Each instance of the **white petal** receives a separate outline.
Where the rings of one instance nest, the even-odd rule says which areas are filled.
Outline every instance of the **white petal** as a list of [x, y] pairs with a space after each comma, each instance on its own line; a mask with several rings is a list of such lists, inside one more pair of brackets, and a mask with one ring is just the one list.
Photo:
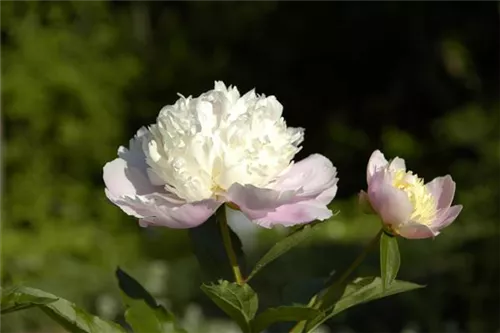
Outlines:
[[397, 170], [402, 170], [406, 171], [406, 167], [404, 159], [397, 157], [396, 157], [390, 162], [389, 169], [396, 171]]

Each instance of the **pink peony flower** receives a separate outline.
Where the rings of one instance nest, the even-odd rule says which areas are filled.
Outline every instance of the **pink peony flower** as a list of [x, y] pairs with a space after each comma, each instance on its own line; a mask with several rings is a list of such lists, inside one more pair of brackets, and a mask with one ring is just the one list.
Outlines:
[[436, 178], [427, 184], [419, 177], [406, 169], [404, 160], [397, 157], [388, 162], [380, 151], [376, 149], [371, 156], [367, 168], [367, 177], [368, 189], [366, 194], [363, 190], [360, 194], [360, 200], [369, 203], [374, 211], [379, 215], [387, 229], [394, 233], [409, 239], [419, 239], [437, 236], [441, 230], [453, 222], [457, 217], [462, 209], [462, 205], [451, 206], [455, 192], [455, 183], [449, 175]]
[[256, 95], [253, 89], [241, 97], [236, 87], [227, 87], [221, 82], [216, 82], [214, 89], [195, 98], [182, 96], [174, 105], [165, 106], [160, 112], [156, 123], [147, 128], [141, 128], [130, 142], [129, 149], [122, 147], [118, 148], [118, 158], [105, 165], [103, 174], [106, 196], [126, 213], [138, 218], [141, 226], [156, 225], [174, 228], [193, 228], [206, 221], [220, 205], [226, 203], [241, 210], [250, 220], [264, 227], [271, 227], [276, 224], [288, 226], [329, 218], [333, 214], [327, 207], [336, 194], [337, 186], [336, 169], [328, 159], [321, 155], [314, 154], [296, 163], [291, 162], [303, 140], [303, 128], [288, 128], [282, 116], [283, 106], [272, 96]]

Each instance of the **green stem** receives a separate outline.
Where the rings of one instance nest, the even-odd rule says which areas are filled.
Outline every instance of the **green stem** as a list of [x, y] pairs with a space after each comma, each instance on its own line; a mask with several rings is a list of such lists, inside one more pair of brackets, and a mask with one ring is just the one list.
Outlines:
[[[345, 281], [352, 273], [361, 263], [365, 259], [367, 255], [375, 246], [378, 242], [381, 236], [384, 231], [381, 229], [364, 249], [356, 258], [353, 262], [343, 273], [338, 280], [331, 285], [323, 294], [322, 296], [316, 297], [316, 302], [314, 302], [312, 307], [315, 309], [320, 309], [323, 304], [327, 301], [334, 298], [337, 292], [337, 288], [342, 285]], [[301, 332], [305, 326], [305, 322], [301, 321], [302, 322], [298, 322], [290, 332]], [[327, 319], [323, 319], [318, 322], [313, 324], [312, 328], [307, 331], [311, 332], [323, 323]], [[300, 331], [296, 330], [301, 327]]]
[[323, 304], [325, 299], [326, 299], [334, 293], [336, 288], [340, 285], [342, 285], [345, 281], [352, 273], [361, 263], [365, 259], [367, 255], [377, 244], [383, 232], [382, 228], [375, 236], [367, 245], [364, 249], [356, 258], [353, 262], [347, 269], [340, 277], [337, 281], [330, 286], [322, 297], [320, 297], [314, 306], [317, 310]]
[[222, 205], [217, 211], [217, 218], [222, 236], [225, 249], [228, 256], [229, 261], [232, 268], [235, 279], [237, 283], [241, 285], [245, 282], [242, 276], [241, 272], [232, 244], [231, 237], [229, 232], [229, 228], [227, 222], [226, 211], [226, 207]]

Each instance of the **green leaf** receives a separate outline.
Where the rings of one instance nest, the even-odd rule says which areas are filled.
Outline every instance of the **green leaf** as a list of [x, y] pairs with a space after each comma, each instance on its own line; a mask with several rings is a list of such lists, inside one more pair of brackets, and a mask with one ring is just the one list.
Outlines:
[[136, 333], [148, 332], [149, 333], [179, 333], [184, 331], [177, 326], [174, 315], [157, 303], [153, 296], [136, 280], [118, 267], [116, 271], [116, 275], [119, 283], [119, 286], [122, 291], [122, 297], [127, 309], [125, 313], [125, 318], [128, 323]]
[[400, 266], [400, 255], [398, 247], [398, 242], [396, 237], [387, 234], [383, 232], [380, 239], [380, 262], [381, 276], [383, 284], [383, 288], [386, 290], [395, 279], [399, 270]]
[[[233, 279], [233, 275], [227, 254], [225, 250], [223, 241], [219, 226], [216, 220], [216, 213], [209, 220], [197, 227], [189, 229], [189, 234], [192, 242], [193, 250], [197, 258], [203, 274], [204, 281], [207, 282], [217, 281], [221, 279], [225, 280], [229, 280]], [[245, 256], [242, 247], [241, 241], [236, 233], [228, 226], [229, 231], [233, 248], [237, 257], [238, 263], [243, 272], [245, 271]], [[226, 209], [223, 205], [220, 209]]]
[[363, 303], [400, 293], [416, 289], [423, 288], [424, 286], [405, 281], [395, 280], [393, 282], [388, 288], [384, 289], [382, 281], [379, 277], [366, 277], [364, 278], [359, 278], [355, 280], [347, 286], [340, 300], [333, 306], [331, 314], [335, 315], [355, 305]]
[[4, 314], [21, 310], [41, 305], [45, 305], [56, 301], [59, 299], [56, 297], [48, 297], [47, 293], [39, 291], [34, 288], [30, 294], [28, 294], [22, 291], [22, 288], [18, 287], [13, 287], [1, 290], [1, 300], [0, 313]]
[[176, 328], [173, 315], [161, 306], [154, 309], [150, 307], [143, 301], [129, 300], [127, 303], [127, 309], [125, 313], [125, 318], [127, 322], [132, 328], [134, 332], [139, 333], [145, 332], [152, 333], [159, 333], [180, 332], [180, 330]]
[[278, 242], [259, 260], [250, 274], [246, 280], [249, 281], [253, 276], [270, 263], [275, 260], [312, 235], [313, 231], [316, 230], [319, 225], [325, 224], [321, 222], [316, 222], [304, 226], [296, 230], [291, 233], [286, 237]]
[[74, 304], [68, 301], [37, 289], [25, 287], [14, 287], [2, 293], [2, 309], [4, 304], [8, 305], [6, 313], [34, 306], [38, 307], [67, 330], [73, 333], [98, 333], [102, 332], [111, 333], [125, 333], [126, 331], [121, 327], [114, 323], [106, 321], [88, 313]]
[[313, 328], [318, 326], [325, 321], [343, 311], [354, 306], [374, 300], [416, 289], [423, 288], [424, 286], [405, 281], [395, 280], [386, 288], [384, 290], [382, 279], [379, 277], [366, 277], [362, 278], [357, 278], [346, 286], [339, 300], [334, 304], [326, 309], [324, 317], [320, 316], [312, 320], [307, 326], [308, 332]]
[[309, 307], [303, 306], [281, 306], [276, 308], [270, 308], [266, 310], [260, 314], [253, 320], [251, 324], [252, 332], [260, 332], [272, 324], [279, 322], [290, 322], [306, 320], [314, 318], [320, 315], [320, 311]]
[[130, 299], [138, 300], [142, 300], [151, 307], [157, 307], [158, 305], [154, 297], [135, 279], [124, 271], [118, 266], [115, 273], [118, 281], [119, 287], [126, 295]]
[[221, 280], [216, 284], [203, 284], [201, 288], [212, 300], [212, 301], [236, 322], [244, 332], [250, 332], [250, 322], [254, 317], [258, 308], [258, 297], [257, 295], [248, 284], [240, 285]]

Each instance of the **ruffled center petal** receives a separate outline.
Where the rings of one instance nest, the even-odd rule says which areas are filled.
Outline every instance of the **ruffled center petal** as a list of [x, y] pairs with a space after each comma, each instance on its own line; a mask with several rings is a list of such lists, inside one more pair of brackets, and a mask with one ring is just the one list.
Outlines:
[[149, 171], [149, 177], [154, 184], [162, 185], [168, 191], [189, 202], [221, 197], [234, 183], [264, 187], [283, 172], [289, 165], [294, 156], [300, 149], [299, 145], [303, 140], [303, 128], [288, 128], [282, 116], [283, 107], [274, 96], [257, 95], [253, 90], [242, 96], [235, 87], [226, 88], [222, 82], [216, 82], [214, 90], [205, 93], [196, 98], [182, 96], [174, 105], [167, 106], [162, 109], [155, 124], [149, 127], [149, 131], [144, 137], [142, 145]]

